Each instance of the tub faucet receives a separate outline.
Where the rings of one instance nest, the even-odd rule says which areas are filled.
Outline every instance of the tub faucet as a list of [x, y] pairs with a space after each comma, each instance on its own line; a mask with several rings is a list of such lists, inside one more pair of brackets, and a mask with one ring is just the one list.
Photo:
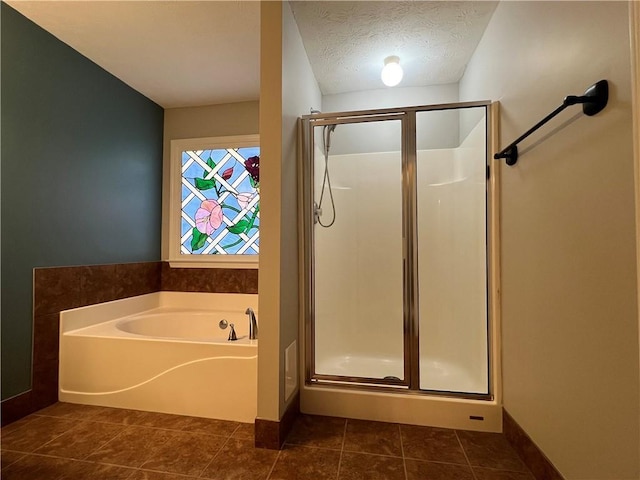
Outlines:
[[253, 340], [258, 338], [258, 329], [257, 320], [254, 312], [252, 308], [249, 306], [245, 312], [249, 317], [249, 339]]

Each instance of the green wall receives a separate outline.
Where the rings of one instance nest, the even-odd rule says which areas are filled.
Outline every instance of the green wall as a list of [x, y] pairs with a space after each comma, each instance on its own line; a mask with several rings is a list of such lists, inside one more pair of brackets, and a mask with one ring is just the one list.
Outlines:
[[1, 325], [2, 399], [30, 390], [31, 378], [32, 306], [32, 271], [33, 267], [160, 261], [163, 109], [3, 3], [1, 7], [1, 264]]

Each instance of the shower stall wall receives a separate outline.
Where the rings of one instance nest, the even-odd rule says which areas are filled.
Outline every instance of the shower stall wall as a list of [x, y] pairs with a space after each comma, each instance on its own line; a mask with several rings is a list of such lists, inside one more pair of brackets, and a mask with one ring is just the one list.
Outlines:
[[491, 353], [496, 347], [497, 318], [489, 314], [496, 280], [489, 273], [494, 243], [488, 225], [498, 220], [492, 213], [495, 179], [488, 176], [490, 162], [490, 103], [475, 103], [308, 115], [301, 120], [303, 147], [300, 206], [305, 228], [301, 240], [304, 269], [303, 329], [306, 339], [304, 347], [305, 374], [301, 396], [303, 412], [397, 421], [425, 424], [496, 431], [500, 428], [498, 365]]

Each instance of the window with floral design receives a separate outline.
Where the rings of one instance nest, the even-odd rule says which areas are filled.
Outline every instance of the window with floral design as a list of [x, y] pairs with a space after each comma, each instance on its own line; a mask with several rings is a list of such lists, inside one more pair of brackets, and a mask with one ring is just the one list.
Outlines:
[[260, 188], [259, 165], [260, 159], [259, 136], [248, 136], [177, 140], [171, 141], [172, 161], [172, 180], [171, 201], [173, 209], [170, 230], [171, 263], [204, 264], [245, 267], [257, 266], [259, 249], [260, 201], [259, 192]]

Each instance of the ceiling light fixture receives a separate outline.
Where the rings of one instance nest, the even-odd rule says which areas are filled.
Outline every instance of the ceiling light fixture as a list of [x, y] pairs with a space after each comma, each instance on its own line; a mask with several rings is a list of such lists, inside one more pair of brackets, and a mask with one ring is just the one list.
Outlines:
[[392, 87], [398, 85], [402, 79], [403, 75], [403, 71], [399, 63], [400, 60], [398, 56], [387, 56], [384, 61], [384, 66], [381, 73], [381, 77], [383, 82], [386, 86]]

